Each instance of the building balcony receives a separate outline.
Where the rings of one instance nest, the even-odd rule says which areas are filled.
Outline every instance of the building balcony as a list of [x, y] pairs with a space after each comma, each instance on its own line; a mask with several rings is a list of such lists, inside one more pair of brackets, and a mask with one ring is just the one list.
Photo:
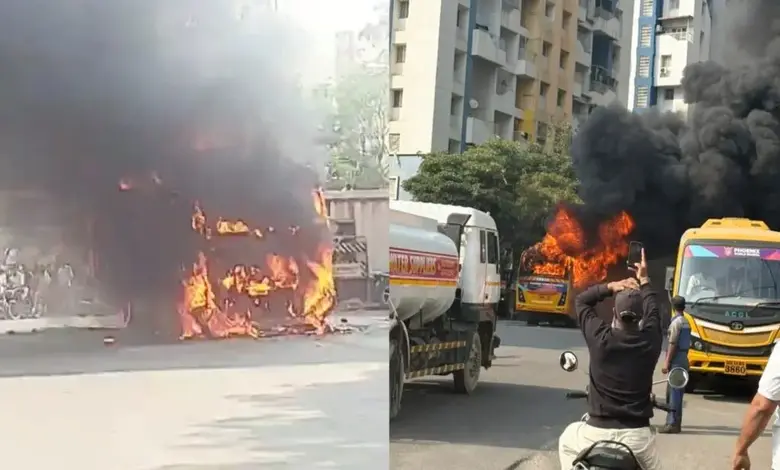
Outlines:
[[495, 110], [507, 115], [513, 116], [516, 112], [515, 103], [515, 94], [507, 90], [502, 93], [498, 93], [493, 99], [493, 105]]
[[517, 61], [517, 62], [514, 68], [514, 74], [522, 77], [535, 78], [537, 77], [537, 71], [534, 63], [526, 59], [522, 58]]
[[406, 18], [401, 18], [403, 19], [395, 19], [393, 22], [393, 26], [394, 30], [399, 31], [404, 31], [406, 28]]
[[403, 63], [394, 62], [396, 63], [392, 63], [390, 67], [391, 75], [403, 75], [404, 65]]
[[592, 60], [591, 52], [583, 46], [582, 42], [578, 40], [576, 43], [576, 49], [575, 60], [577, 63], [590, 67]]
[[519, 9], [513, 9], [509, 10], [502, 10], [501, 17], [501, 26], [516, 33], [522, 33], [527, 31], [522, 27], [521, 22], [521, 14]]
[[506, 52], [501, 50], [498, 45], [498, 40], [493, 37], [489, 32], [482, 29], [476, 28], [474, 31], [472, 49], [473, 55], [502, 66], [506, 64]]
[[389, 119], [392, 121], [396, 121], [400, 120], [401, 116], [401, 108], [399, 107], [391, 107], [390, 110], [390, 114]]
[[467, 118], [466, 135], [466, 142], [475, 145], [479, 145], [488, 141], [494, 136], [494, 123], [473, 117]]
[[581, 96], [583, 95], [584, 89], [584, 84], [581, 82], [574, 81], [572, 85], [572, 91], [571, 89], [572, 94], [574, 97]]
[[615, 40], [619, 40], [622, 32], [622, 26], [620, 20], [616, 18], [612, 12], [609, 12], [600, 8], [596, 8], [596, 13], [594, 18], [593, 29], [602, 33]]
[[589, 97], [593, 100], [594, 104], [602, 106], [610, 103], [616, 99], [616, 93], [618, 82], [614, 77], [611, 72], [604, 68], [599, 66], [592, 66], [588, 92]]

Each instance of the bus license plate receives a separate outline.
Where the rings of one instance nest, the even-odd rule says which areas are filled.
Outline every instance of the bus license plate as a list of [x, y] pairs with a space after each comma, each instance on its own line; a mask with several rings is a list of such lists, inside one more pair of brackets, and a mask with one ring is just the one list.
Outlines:
[[746, 363], [739, 361], [726, 361], [725, 363], [724, 370], [725, 374], [734, 375], [745, 376], [747, 373]]

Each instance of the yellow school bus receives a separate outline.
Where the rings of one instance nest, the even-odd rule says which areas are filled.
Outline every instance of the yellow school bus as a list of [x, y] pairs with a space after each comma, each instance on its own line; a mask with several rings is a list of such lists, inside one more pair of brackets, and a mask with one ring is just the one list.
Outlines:
[[780, 326], [780, 232], [770, 230], [764, 222], [740, 218], [708, 219], [701, 227], [687, 230], [681, 238], [675, 268], [667, 267], [667, 288], [671, 290], [671, 294], [684, 296], [687, 302], [685, 317], [690, 322], [693, 339], [688, 356], [691, 374], [689, 390], [694, 390], [698, 381], [706, 375], [760, 376], [777, 339]]
[[525, 272], [522, 267], [518, 273], [515, 288], [515, 313], [524, 316], [527, 320], [528, 325], [537, 325], [541, 322], [560, 323], [569, 326], [573, 326], [577, 324], [569, 315], [572, 291], [572, 281], [571, 274], [567, 272], [564, 276], [559, 277], [548, 275], [541, 275]]

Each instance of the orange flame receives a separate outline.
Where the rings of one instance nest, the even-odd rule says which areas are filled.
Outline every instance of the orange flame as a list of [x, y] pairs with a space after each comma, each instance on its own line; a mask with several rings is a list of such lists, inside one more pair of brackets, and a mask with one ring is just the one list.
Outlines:
[[[219, 279], [212, 279], [208, 256], [202, 250], [190, 269], [185, 271], [182, 282], [183, 292], [178, 307], [182, 339], [200, 337], [223, 338], [234, 336], [258, 337], [264, 335], [253, 315], [263, 315], [270, 310], [269, 296], [274, 292], [285, 293], [284, 313], [288, 318], [302, 319], [306, 328], [288, 327], [274, 327], [275, 331], [296, 333], [310, 331], [323, 334], [326, 325], [325, 320], [337, 302], [333, 273], [331, 244], [323, 244], [312, 254], [302, 256], [301, 261], [305, 264], [306, 272], [302, 273], [298, 262], [294, 257], [286, 257], [273, 253], [265, 255], [264, 265], [235, 265]], [[220, 217], [211, 225], [200, 203], [195, 201], [191, 218], [191, 229], [207, 241], [215, 237], [239, 237], [248, 236], [261, 240], [265, 235], [277, 233], [274, 227], [251, 227], [243, 219], [227, 220]], [[322, 189], [318, 188], [313, 191], [313, 202], [319, 223], [328, 223], [326, 203]], [[138, 180], [123, 178], [119, 183], [119, 189], [125, 191], [139, 189]], [[279, 231], [280, 235], [296, 236], [302, 228], [298, 226], [290, 226], [287, 231]], [[155, 186], [163, 182], [154, 172], [150, 179]]]
[[[205, 253], [200, 253], [198, 260], [184, 281], [184, 295], [179, 310], [183, 338], [207, 336], [221, 338], [232, 336], [248, 336], [257, 337], [263, 335], [253, 318], [257, 308], [269, 309], [268, 297], [273, 292], [287, 292], [290, 299], [285, 304], [285, 313], [292, 318], [302, 318], [307, 326], [319, 334], [325, 331], [325, 319], [335, 305], [335, 287], [333, 278], [332, 251], [328, 244], [318, 248], [313, 260], [306, 260], [307, 276], [301, 276], [299, 265], [295, 258], [282, 256], [274, 253], [265, 255], [265, 265], [236, 265], [216, 282], [212, 282], [208, 269], [208, 261]], [[212, 231], [201, 205], [196, 202], [192, 217], [192, 229], [206, 239], [216, 236], [252, 236], [262, 239], [262, 232], [241, 220], [229, 220], [218, 218]], [[217, 301], [217, 297], [227, 299], [221, 304]], [[270, 226], [267, 232], [275, 232]], [[303, 305], [297, 310], [295, 304]], [[241, 298], [250, 302], [240, 302]], [[308, 280], [302, 285], [303, 278]]]
[[586, 238], [582, 226], [566, 208], [561, 206], [557, 211], [553, 220], [549, 225], [545, 236], [532, 250], [536, 258], [531, 267], [534, 274], [563, 277], [570, 271], [575, 287], [580, 287], [606, 279], [608, 268], [627, 256], [629, 243], [627, 237], [634, 229], [634, 221], [626, 212], [622, 212], [613, 218], [599, 225], [598, 230], [598, 243], [586, 245]]

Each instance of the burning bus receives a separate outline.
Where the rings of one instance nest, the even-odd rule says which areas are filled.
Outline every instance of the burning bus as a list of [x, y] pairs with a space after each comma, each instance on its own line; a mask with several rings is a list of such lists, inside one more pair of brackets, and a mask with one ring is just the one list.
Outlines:
[[548, 226], [546, 234], [542, 240], [522, 254], [515, 287], [515, 314], [526, 318], [529, 325], [536, 325], [542, 322], [561, 323], [570, 326], [576, 325], [571, 307], [575, 290], [606, 279], [610, 267], [616, 264], [628, 254], [628, 236], [635, 226], [632, 219], [625, 211], [598, 225], [595, 235], [588, 238], [586, 231], [570, 209], [560, 205]]

